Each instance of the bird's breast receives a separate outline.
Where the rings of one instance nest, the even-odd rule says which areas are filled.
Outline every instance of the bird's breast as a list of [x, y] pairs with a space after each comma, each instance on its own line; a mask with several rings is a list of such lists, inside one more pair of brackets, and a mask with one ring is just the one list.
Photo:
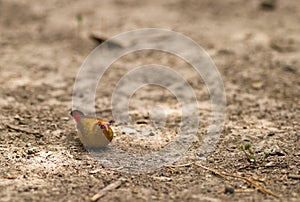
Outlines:
[[98, 119], [88, 118], [83, 118], [77, 126], [77, 127], [79, 133], [79, 137], [82, 143], [87, 147], [94, 148], [103, 147], [107, 145], [110, 141], [106, 136], [103, 131], [99, 126], [97, 120]]

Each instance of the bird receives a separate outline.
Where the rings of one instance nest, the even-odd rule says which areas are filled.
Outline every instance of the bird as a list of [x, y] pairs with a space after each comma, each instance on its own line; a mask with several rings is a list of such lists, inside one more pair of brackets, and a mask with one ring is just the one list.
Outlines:
[[73, 118], [75, 122], [79, 137], [80, 141], [82, 142], [85, 147], [93, 149], [102, 148], [108, 145], [112, 140], [114, 136], [114, 132], [110, 125], [112, 123], [99, 118], [98, 118], [86, 116], [84, 113], [78, 110], [73, 110], [70, 114]]

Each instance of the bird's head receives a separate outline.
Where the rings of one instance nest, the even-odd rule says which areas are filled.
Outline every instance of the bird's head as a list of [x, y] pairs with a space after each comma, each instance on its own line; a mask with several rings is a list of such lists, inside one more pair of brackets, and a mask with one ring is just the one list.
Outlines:
[[107, 131], [108, 131], [110, 126], [110, 122], [104, 121], [98, 121], [98, 124], [102, 130]]
[[80, 122], [80, 118], [85, 115], [80, 111], [78, 110], [74, 110], [72, 111], [71, 111], [70, 115], [73, 117], [77, 124]]
[[109, 141], [112, 141], [114, 133], [114, 132], [110, 126], [110, 122], [101, 120], [98, 119], [98, 123], [97, 124], [102, 130], [106, 137]]

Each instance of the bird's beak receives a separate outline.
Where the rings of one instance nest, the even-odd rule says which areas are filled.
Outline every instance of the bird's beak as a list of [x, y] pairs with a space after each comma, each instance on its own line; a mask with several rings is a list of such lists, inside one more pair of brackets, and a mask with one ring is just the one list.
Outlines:
[[108, 125], [106, 123], [104, 126], [104, 130], [107, 131], [108, 131]]

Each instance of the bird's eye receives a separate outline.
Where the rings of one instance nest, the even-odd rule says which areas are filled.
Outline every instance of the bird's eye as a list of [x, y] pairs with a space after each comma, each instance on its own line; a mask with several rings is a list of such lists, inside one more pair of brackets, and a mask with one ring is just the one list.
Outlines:
[[110, 125], [111, 124], [104, 122], [106, 123], [100, 122], [98, 122], [98, 126], [103, 130], [108, 130], [108, 129]]

